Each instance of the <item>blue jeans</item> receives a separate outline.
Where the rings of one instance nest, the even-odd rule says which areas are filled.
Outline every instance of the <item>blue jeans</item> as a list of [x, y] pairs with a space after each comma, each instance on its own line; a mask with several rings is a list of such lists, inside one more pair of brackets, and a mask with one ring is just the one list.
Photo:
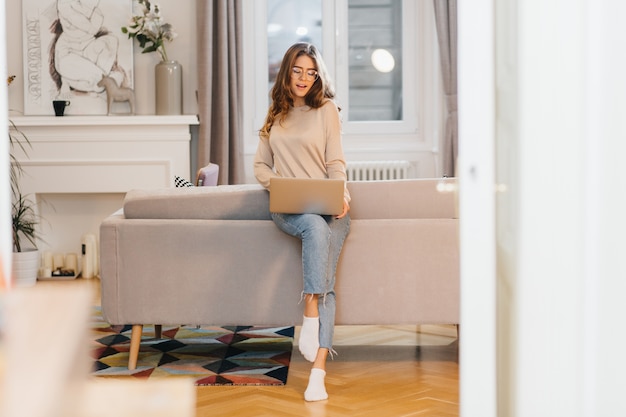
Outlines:
[[334, 288], [337, 263], [346, 237], [350, 229], [350, 218], [348, 214], [341, 219], [337, 219], [333, 216], [310, 214], [293, 214], [271, 213], [272, 218], [279, 229], [288, 234], [302, 240], [302, 260], [304, 285], [303, 294], [319, 294], [318, 305], [320, 320], [320, 330], [319, 339], [320, 347], [332, 350], [336, 304]]

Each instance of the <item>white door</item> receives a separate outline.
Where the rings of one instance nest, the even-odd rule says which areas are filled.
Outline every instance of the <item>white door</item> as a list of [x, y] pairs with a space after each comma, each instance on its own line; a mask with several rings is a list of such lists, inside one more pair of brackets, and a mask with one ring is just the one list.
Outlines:
[[460, 152], [459, 167], [462, 270], [461, 369], [461, 416], [497, 417], [577, 416], [581, 409], [582, 367], [576, 365], [582, 358], [582, 337], [578, 331], [584, 315], [579, 308], [583, 285], [582, 239], [576, 232], [583, 219], [580, 204], [584, 193], [576, 185], [583, 182], [583, 171], [575, 168], [581, 162], [584, 118], [580, 86], [584, 84], [583, 60], [581, 19], [582, 3], [568, 4], [565, 13], [561, 3], [527, 0], [481, 0], [459, 3], [459, 78]]
[[460, 0], [458, 4], [458, 58], [459, 124], [459, 158], [457, 165], [459, 184], [459, 199], [461, 262], [460, 380], [460, 416], [477, 417], [496, 417], [496, 319], [495, 240], [494, 166], [494, 98], [493, 9], [491, 0]]
[[[0, 143], [0, 184], [0, 200], [2, 204], [0, 207], [0, 229], [4, 231], [9, 230], [11, 222], [10, 215], [10, 210], [11, 198], [9, 184], [9, 146], [7, 141], [4, 136]], [[0, 31], [0, 70], [1, 74], [0, 79], [0, 120], [0, 131], [4, 132], [8, 131], [8, 125], [6, 116], [8, 113], [7, 85], [5, 83], [6, 75], [6, 30]], [[6, 280], [7, 283], [0, 282], [0, 293], [4, 285], [8, 285], [8, 280], [11, 272], [11, 263], [12, 242], [10, 233], [0, 233], [0, 280]], [[0, 21], [3, 23], [2, 27], [6, 27], [5, 6], [5, 0], [0, 0]]]
[[626, 415], [626, 386], [622, 377], [626, 373], [625, 334], [622, 330], [626, 309], [626, 244], [626, 177], [622, 171], [626, 150], [626, 28], [622, 22], [626, 12], [624, 0], [543, 1], [539, 0], [459, 0], [459, 166], [461, 237], [461, 416], [482, 417], [540, 417], [547, 416], [596, 417]]

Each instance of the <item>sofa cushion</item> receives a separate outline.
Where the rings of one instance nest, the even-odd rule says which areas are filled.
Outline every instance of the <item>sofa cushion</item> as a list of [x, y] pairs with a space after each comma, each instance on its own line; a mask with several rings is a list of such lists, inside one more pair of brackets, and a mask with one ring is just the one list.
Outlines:
[[256, 184], [244, 184], [242, 185], [223, 185], [212, 187], [193, 187], [150, 189], [137, 189], [129, 191], [126, 195], [124, 201], [124, 216], [128, 219], [207, 219], [230, 220], [270, 220], [268, 192], [261, 186]]
[[350, 214], [352, 219], [405, 219], [458, 218], [454, 192], [443, 192], [439, 190], [443, 184], [456, 184], [456, 179], [412, 179], [400, 180], [347, 182], [351, 197], [351, 209]]
[[[269, 193], [259, 184], [243, 184], [241, 185], [223, 185], [212, 187], [193, 187], [150, 189], [139, 189], [128, 191], [124, 201], [124, 216], [130, 219], [200, 219], [237, 220], [271, 220], [269, 209]], [[456, 181], [453, 179], [410, 179], [404, 180], [349, 182], [348, 187], [352, 198], [350, 215], [352, 219], [404, 219], [457, 218], [455, 197], [455, 193], [438, 191], [438, 185]]]

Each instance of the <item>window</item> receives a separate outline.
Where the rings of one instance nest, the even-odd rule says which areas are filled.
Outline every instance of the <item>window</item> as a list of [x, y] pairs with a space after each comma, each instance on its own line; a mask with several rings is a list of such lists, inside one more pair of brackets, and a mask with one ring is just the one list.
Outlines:
[[442, 106], [439, 62], [432, 0], [256, 0], [245, 4], [251, 6], [244, 8], [244, 120], [246, 124], [246, 155], [254, 154], [258, 138], [258, 129], [262, 126], [269, 102], [269, 92], [282, 56], [288, 47], [301, 39], [314, 43], [321, 51], [335, 85], [343, 122], [344, 149], [348, 160], [375, 159], [407, 159], [413, 162], [417, 174], [436, 172], [434, 157], [438, 152], [441, 119], [440, 110]]
[[419, 24], [415, 0], [343, 0], [336, 3], [335, 13], [338, 27], [346, 28], [337, 35], [335, 47], [337, 75], [336, 75], [338, 98], [346, 108], [344, 133], [361, 135], [380, 134], [413, 134], [417, 132], [416, 82], [420, 72], [417, 70], [416, 57], [419, 52], [415, 27]]
[[267, 0], [267, 23], [268, 75], [268, 93], [275, 80], [284, 53], [291, 45], [297, 42], [308, 42], [315, 45], [323, 55], [322, 31], [322, 0], [314, 0], [301, 1], [296, 0]]
[[[345, 0], [334, 2], [324, 2], [320, 0], [266, 0], [266, 23], [258, 25], [266, 27], [267, 51], [267, 94], [271, 88], [284, 52], [292, 44], [299, 41], [311, 42], [319, 48], [325, 59], [334, 51], [335, 55], [342, 50], [348, 51], [337, 62], [337, 67], [328, 69], [336, 75], [337, 100], [345, 111], [344, 118], [350, 130], [360, 130], [355, 122], [364, 122], [362, 128], [369, 132], [379, 129], [389, 131], [390, 126], [379, 123], [373, 124], [367, 122], [396, 122], [396, 130], [409, 130], [415, 127], [415, 123], [404, 123], [406, 106], [410, 117], [413, 103], [405, 103], [403, 72], [403, 37], [410, 38], [415, 32], [402, 28], [415, 26], [403, 22], [403, 16], [414, 11], [413, 1], [383, 0]], [[337, 38], [324, 43], [324, 33], [332, 33], [333, 26], [323, 22], [337, 22], [338, 26], [347, 28], [345, 32], [337, 31]], [[257, 39], [262, 39], [260, 34]]]
[[380, 1], [348, 0], [348, 83], [349, 121], [368, 121], [403, 120], [402, 108], [402, 1]]

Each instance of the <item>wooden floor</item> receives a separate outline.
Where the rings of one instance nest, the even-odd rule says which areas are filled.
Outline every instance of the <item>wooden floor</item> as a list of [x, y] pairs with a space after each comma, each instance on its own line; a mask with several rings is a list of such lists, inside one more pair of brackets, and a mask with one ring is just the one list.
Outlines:
[[[405, 328], [363, 328], [361, 332], [350, 329], [338, 329], [336, 348], [339, 355], [327, 364], [326, 388], [330, 399], [317, 403], [306, 403], [302, 396], [307, 384], [310, 366], [295, 349], [293, 355], [286, 386], [282, 387], [197, 387], [197, 416], [279, 417], [296, 416], [322, 417], [363, 416], [389, 417], [410, 416], [446, 417], [459, 415], [458, 392], [458, 369], [456, 344], [439, 346], [431, 346], [389, 345], [392, 340], [414, 339], [415, 329], [411, 329], [414, 335], [402, 334], [409, 331]], [[369, 345], [351, 346], [342, 343], [351, 343], [355, 340], [368, 340]], [[431, 339], [430, 335], [423, 335], [425, 339]]]
[[[412, 416], [446, 417], [459, 415], [458, 360], [458, 349], [455, 326], [337, 326], [334, 345], [338, 355], [327, 363], [326, 388], [330, 399], [321, 402], [307, 403], [303, 399], [311, 364], [303, 359], [295, 346], [286, 385], [282, 387], [197, 387], [197, 416], [278, 417], [287, 416], [310, 417], [377, 416], [391, 417]], [[99, 279], [74, 281], [79, 285], [88, 285], [94, 288], [94, 303], [99, 304]], [[300, 328], [296, 328], [296, 341]]]

